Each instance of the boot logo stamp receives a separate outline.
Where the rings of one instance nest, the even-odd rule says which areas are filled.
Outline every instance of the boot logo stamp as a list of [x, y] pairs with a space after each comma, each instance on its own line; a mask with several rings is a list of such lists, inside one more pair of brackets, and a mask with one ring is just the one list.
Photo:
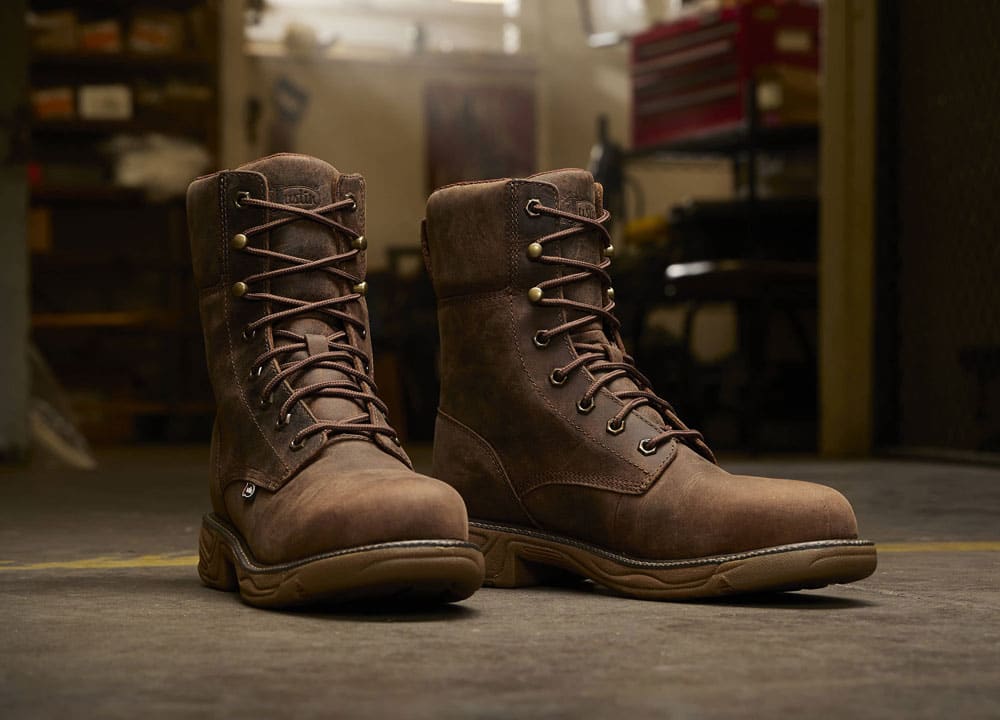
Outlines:
[[318, 193], [314, 189], [301, 186], [287, 187], [282, 191], [281, 202], [284, 204], [302, 207], [313, 207], [317, 205], [319, 201]]

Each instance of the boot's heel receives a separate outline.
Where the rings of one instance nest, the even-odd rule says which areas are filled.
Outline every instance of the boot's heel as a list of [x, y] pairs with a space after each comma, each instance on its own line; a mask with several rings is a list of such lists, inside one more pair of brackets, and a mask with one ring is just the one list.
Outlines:
[[208, 587], [224, 591], [236, 591], [239, 587], [236, 572], [225, 550], [225, 541], [219, 533], [206, 522], [203, 522], [199, 540], [199, 556], [198, 573], [203, 583]]
[[529, 538], [525, 536], [474, 525], [470, 525], [470, 540], [479, 546], [485, 560], [485, 586], [504, 588], [525, 587], [539, 585], [564, 585], [578, 582], [582, 579], [577, 575], [560, 568], [533, 561], [524, 560], [523, 555], [532, 553], [533, 548]]

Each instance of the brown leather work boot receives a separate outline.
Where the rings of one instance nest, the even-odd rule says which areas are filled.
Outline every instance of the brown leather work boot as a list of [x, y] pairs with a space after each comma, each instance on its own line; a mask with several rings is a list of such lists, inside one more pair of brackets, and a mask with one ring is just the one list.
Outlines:
[[571, 572], [633, 597], [669, 599], [816, 587], [865, 578], [876, 569], [876, 552], [872, 542], [859, 540], [853, 509], [842, 495], [824, 485], [731, 475], [720, 468], [699, 433], [686, 427], [667, 402], [657, 396], [622, 347], [608, 267], [613, 253], [599, 186], [585, 170], [561, 170], [518, 180], [506, 179], [445, 187], [430, 196], [424, 230], [425, 254], [439, 301], [442, 370], [440, 407], [434, 443], [433, 474], [460, 490], [471, 517], [471, 535], [486, 555], [486, 585], [509, 587], [540, 583]]
[[190, 235], [209, 369], [217, 404], [211, 454], [210, 492], [213, 512], [205, 517], [201, 531], [199, 574], [208, 587], [238, 591], [252, 605], [274, 607], [374, 597], [399, 596], [456, 601], [470, 596], [482, 583], [484, 559], [468, 538], [467, 517], [461, 496], [446, 484], [415, 473], [386, 418], [386, 407], [376, 394], [365, 292], [365, 182], [310, 156], [278, 155], [195, 180], [187, 191]]

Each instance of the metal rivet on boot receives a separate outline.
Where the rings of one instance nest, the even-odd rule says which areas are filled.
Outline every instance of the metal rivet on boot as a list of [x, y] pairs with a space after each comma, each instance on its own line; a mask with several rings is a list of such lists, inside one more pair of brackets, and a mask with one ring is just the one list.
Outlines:
[[606, 290], [606, 296], [608, 300], [609, 301], [613, 301], [615, 297], [615, 293], [614, 288], [610, 287]]
[[353, 292], [361, 294], [362, 296], [366, 295], [368, 289], [368, 285], [366, 281], [363, 281], [353, 286]]
[[241, 494], [244, 499], [251, 499], [255, 495], [256, 487], [252, 482], [247, 482], [244, 487]]
[[248, 240], [245, 234], [240, 233], [233, 236], [231, 243], [231, 248], [238, 250], [246, 247]]
[[543, 254], [543, 246], [536, 242], [529, 244], [527, 251], [527, 256], [532, 259], [536, 259]]
[[289, 449], [294, 452], [297, 452], [301, 450], [305, 447], [305, 443], [301, 441], [297, 441], [293, 439], [289, 444]]
[[609, 258], [609, 259], [614, 257], [615, 249], [613, 245], [610, 244], [602, 250], [602, 254], [605, 258]]
[[620, 421], [616, 423], [614, 417], [607, 422], [606, 429], [609, 434], [615, 435], [619, 434], [625, 430], [625, 424], [624, 420]]
[[231, 292], [234, 297], [242, 297], [247, 293], [248, 289], [248, 285], [241, 281], [233, 284], [231, 288]]
[[528, 292], [528, 298], [532, 303], [537, 303], [543, 298], [544, 294], [543, 290], [537, 286], [531, 288]]
[[358, 250], [366, 250], [368, 246], [365, 236], [361, 235], [351, 240], [351, 248]]
[[649, 438], [641, 440], [638, 444], [638, 449], [640, 453], [647, 456], [655, 454], [658, 450], [658, 446], [650, 447], [647, 445]]

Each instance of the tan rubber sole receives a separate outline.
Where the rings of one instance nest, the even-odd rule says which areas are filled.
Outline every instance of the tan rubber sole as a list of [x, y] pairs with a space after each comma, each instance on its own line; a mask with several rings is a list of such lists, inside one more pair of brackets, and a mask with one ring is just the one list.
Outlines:
[[643, 599], [673, 600], [717, 597], [729, 595], [819, 588], [834, 583], [846, 583], [869, 577], [877, 566], [875, 545], [870, 541], [849, 539], [808, 542], [718, 556], [670, 561], [651, 561], [632, 558], [572, 540], [531, 530], [472, 520], [469, 538], [480, 546], [486, 561], [485, 586], [509, 588], [552, 583], [565, 584], [568, 576], [587, 578], [620, 594]]
[[456, 540], [436, 539], [390, 542], [332, 552], [286, 564], [266, 565], [256, 562], [235, 528], [214, 514], [204, 516], [200, 537], [198, 573], [204, 585], [221, 591], [239, 592], [243, 600], [254, 607], [282, 608], [319, 604], [331, 604], [364, 600], [387, 600], [418, 603], [455, 602], [468, 598], [481, 586], [484, 575], [484, 559], [475, 544]]

